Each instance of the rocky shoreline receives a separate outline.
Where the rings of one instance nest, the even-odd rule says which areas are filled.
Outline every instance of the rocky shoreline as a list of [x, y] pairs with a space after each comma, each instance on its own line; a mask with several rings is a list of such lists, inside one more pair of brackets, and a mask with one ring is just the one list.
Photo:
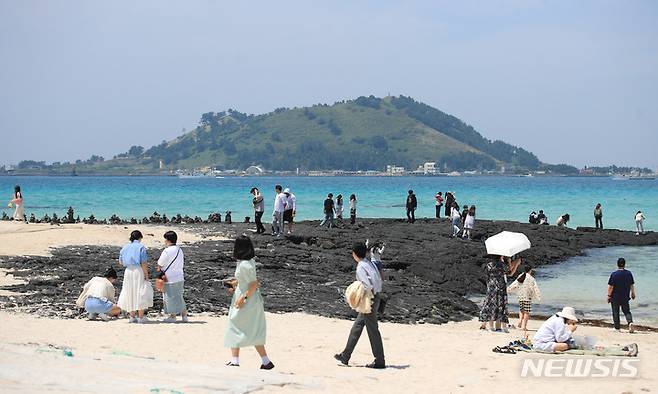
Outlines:
[[[383, 259], [385, 271], [385, 292], [389, 299], [383, 320], [404, 323], [441, 323], [470, 319], [479, 312], [478, 306], [464, 297], [469, 294], [482, 293], [486, 288], [483, 267], [486, 262], [484, 239], [503, 230], [523, 232], [529, 237], [533, 245], [532, 249], [523, 253], [525, 263], [534, 266], [553, 264], [583, 253], [586, 249], [618, 245], [641, 246], [658, 245], [658, 233], [648, 233], [637, 237], [634, 232], [534, 225], [507, 221], [478, 221], [473, 240], [469, 241], [450, 237], [452, 230], [449, 222], [423, 218], [411, 224], [395, 219], [361, 219], [356, 225], [344, 224], [330, 230], [318, 227], [318, 220], [295, 224], [295, 235], [280, 238], [252, 234], [253, 224], [235, 223], [192, 223], [184, 225], [185, 230], [207, 235], [225, 235], [231, 238], [238, 234], [251, 234], [257, 248], [259, 272], [266, 309], [270, 312], [301, 312], [330, 317], [349, 318], [355, 315], [343, 301], [343, 291], [354, 279], [354, 264], [350, 254], [351, 244], [356, 240], [374, 239], [386, 241], [387, 247]], [[21, 311], [44, 316], [68, 318], [80, 318], [74, 303], [83, 284], [90, 278], [117, 262], [118, 247], [72, 246], [54, 250], [51, 257], [0, 257], [0, 268], [11, 270], [13, 275], [26, 283], [1, 288], [16, 294], [0, 297], [0, 309]], [[227, 313], [230, 299], [221, 284], [222, 279], [232, 276], [236, 265], [231, 257], [232, 241], [205, 241], [184, 246], [186, 257], [185, 299], [191, 312]], [[134, 228], [140, 228], [147, 237], [162, 237], [150, 232], [148, 226], [126, 226], [126, 234]], [[161, 250], [149, 249], [151, 261], [157, 259]], [[118, 271], [117, 295], [121, 285], [122, 270]], [[161, 298], [156, 297], [155, 313], [161, 308]], [[168, 223], [174, 229], [183, 225]]]

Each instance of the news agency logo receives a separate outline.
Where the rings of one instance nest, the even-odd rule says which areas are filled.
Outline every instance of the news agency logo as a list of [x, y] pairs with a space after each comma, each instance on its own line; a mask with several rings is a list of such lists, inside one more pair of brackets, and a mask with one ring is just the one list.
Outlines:
[[542, 358], [524, 359], [521, 371], [521, 377], [540, 378], [635, 378], [639, 376], [639, 359], [603, 358], [598, 357], [594, 358]]

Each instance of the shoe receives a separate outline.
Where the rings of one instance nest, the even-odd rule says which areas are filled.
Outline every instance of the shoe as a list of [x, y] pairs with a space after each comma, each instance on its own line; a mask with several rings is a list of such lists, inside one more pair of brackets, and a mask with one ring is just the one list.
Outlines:
[[129, 317], [129, 323], [138, 323], [138, 319], [134, 317]]
[[341, 353], [339, 354], [334, 355], [334, 357], [339, 363], [339, 365], [346, 366], [348, 366], [349, 359], [346, 359]]
[[628, 329], [629, 333], [633, 333], [635, 332], [634, 325], [633, 323], [629, 323], [628, 325]]
[[137, 321], [138, 324], [145, 324], [149, 323], [149, 319], [146, 317], [141, 317], [143, 318], [138, 318]]
[[386, 368], [385, 364], [381, 364], [374, 362], [370, 364], [368, 364], [365, 366], [366, 368], [379, 369], [384, 369]]
[[270, 370], [274, 368], [274, 364], [270, 361], [269, 363], [265, 365], [261, 365], [260, 369], [265, 370]]
[[226, 362], [226, 366], [240, 367], [239, 366], [241, 365], [237, 364], [236, 364], [231, 361], [230, 360], [227, 364]]
[[182, 317], [182, 322], [184, 323], [188, 323], [189, 321], [189, 319], [187, 315], [183, 316]]
[[638, 345], [635, 343], [629, 345], [629, 352], [628, 356], [635, 357], [638, 355], [639, 351]]
[[162, 320], [163, 323], [176, 323], [176, 319], [177, 318], [173, 317], [170, 316]]
[[111, 317], [103, 313], [101, 313], [97, 316], [103, 321], [106, 322], [111, 320]]

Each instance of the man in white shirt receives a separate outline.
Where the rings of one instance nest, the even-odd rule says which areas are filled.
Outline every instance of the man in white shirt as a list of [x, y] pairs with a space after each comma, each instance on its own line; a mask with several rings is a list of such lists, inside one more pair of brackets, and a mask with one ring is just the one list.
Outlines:
[[275, 196], [273, 213], [272, 234], [274, 236], [280, 236], [283, 232], [283, 218], [285, 207], [285, 202], [286, 198], [282, 191], [282, 185], [275, 185]]
[[374, 362], [365, 366], [369, 368], [380, 369], [385, 369], [385, 359], [382, 341], [377, 322], [379, 305], [381, 300], [382, 280], [379, 271], [375, 265], [366, 258], [367, 252], [367, 247], [365, 243], [361, 242], [356, 242], [352, 249], [352, 258], [357, 262], [356, 279], [362, 282], [365, 288], [372, 291], [374, 296], [370, 314], [359, 313], [352, 327], [345, 349], [333, 357], [341, 364], [347, 366], [352, 353], [357, 344], [365, 325], [368, 335], [372, 351], [375, 358]]
[[288, 229], [287, 234], [292, 234], [294, 218], [296, 214], [296, 196], [292, 193], [291, 193], [289, 188], [282, 190], [285, 197], [285, 203], [283, 219], [284, 224], [288, 221]]

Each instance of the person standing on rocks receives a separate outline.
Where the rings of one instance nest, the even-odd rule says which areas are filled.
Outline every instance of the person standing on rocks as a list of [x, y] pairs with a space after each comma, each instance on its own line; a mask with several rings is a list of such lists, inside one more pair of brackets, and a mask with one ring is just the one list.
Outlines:
[[355, 224], [356, 219], [357, 207], [357, 199], [355, 195], [356, 194], [351, 194], [349, 199], [350, 217], [350, 222], [351, 224]]
[[344, 208], [343, 198], [342, 194], [339, 194], [336, 199], [336, 218], [342, 221]]
[[262, 217], [264, 213], [265, 207], [264, 198], [257, 188], [253, 187], [250, 192], [253, 196], [252, 203], [254, 208], [254, 212], [255, 222], [257, 227], [256, 234], [261, 234], [265, 232], [265, 228], [262, 223]]
[[476, 207], [473, 204], [468, 210], [466, 216], [464, 220], [463, 231], [462, 238], [468, 237], [469, 240], [472, 239], [472, 232], [474, 228], [475, 222]]
[[455, 200], [453, 192], [449, 191], [445, 193], [445, 216], [449, 218], [451, 217], [451, 213], [452, 205]]
[[293, 228], [294, 218], [296, 215], [296, 196], [291, 192], [289, 188], [285, 188], [283, 192], [285, 199], [285, 203], [283, 219], [284, 225], [287, 221], [288, 225], [288, 229], [287, 234], [292, 234]]
[[602, 208], [600, 203], [597, 203], [594, 210], [595, 225], [596, 229], [603, 229], [602, 217], [603, 215]]
[[459, 211], [459, 207], [456, 201], [453, 201], [450, 213], [450, 216], [453, 227], [453, 231], [452, 236], [453, 237], [457, 236], [460, 230], [459, 226], [461, 222], [461, 215]]
[[[123, 310], [128, 312], [130, 317], [129, 323], [148, 323], [148, 318], [144, 316], [144, 311], [148, 308], [153, 306], [153, 291], [149, 281], [149, 274], [147, 261], [148, 257], [146, 249], [141, 242], [143, 235], [139, 230], [133, 230], [130, 235], [130, 242], [121, 249], [119, 257], [119, 261], [125, 268], [122, 287], [118, 302], [118, 306]], [[137, 311], [138, 318], [134, 317]]]
[[332, 193], [329, 193], [327, 197], [324, 202], [324, 215], [325, 215], [324, 219], [320, 224], [320, 228], [326, 224], [328, 225], [328, 228], [332, 228], [334, 226], [334, 222], [335, 206]]
[[614, 327], [615, 330], [620, 331], [620, 316], [619, 309], [621, 309], [625, 316], [628, 325], [628, 329], [630, 333], [634, 332], [632, 315], [630, 310], [629, 301], [631, 299], [635, 300], [636, 296], [633, 276], [631, 272], [625, 269], [626, 262], [624, 258], [619, 258], [617, 262], [618, 269], [611, 274], [608, 282], [607, 301], [611, 305]]
[[282, 185], [275, 185], [275, 196], [273, 212], [272, 235], [275, 236], [279, 236], [283, 234], [283, 218], [285, 207], [285, 196], [282, 192]]
[[379, 271], [375, 265], [366, 258], [367, 254], [367, 245], [363, 242], [357, 242], [353, 245], [352, 252], [352, 257], [357, 264], [356, 273], [356, 279], [362, 282], [365, 288], [372, 291], [374, 297], [372, 301], [371, 312], [367, 314], [363, 313], [359, 313], [352, 327], [345, 347], [343, 351], [333, 357], [342, 365], [347, 366], [362, 333], [364, 326], [366, 327], [372, 351], [375, 358], [374, 362], [366, 365], [367, 368], [382, 369], [386, 368], [384, 352], [381, 335], [378, 326], [378, 311], [381, 300], [382, 280]]
[[84, 285], [83, 289], [76, 302], [77, 308], [84, 308], [88, 314], [90, 320], [96, 319], [96, 317], [100, 317], [104, 321], [109, 321], [113, 315], [115, 317], [120, 314], [121, 310], [115, 303], [115, 291], [114, 284], [117, 279], [117, 273], [112, 267], [108, 268], [103, 277], [98, 276], [91, 279]]
[[435, 201], [436, 199], [435, 206], [435, 213], [436, 219], [440, 219], [441, 214], [441, 210], [443, 205], [444, 198], [443, 200], [442, 192], [438, 192], [435, 196]]
[[167, 323], [176, 323], [176, 315], [180, 314], [183, 322], [188, 322], [186, 305], [183, 297], [184, 287], [184, 254], [181, 248], [177, 244], [177, 234], [173, 231], [167, 231], [164, 235], [164, 239], [165, 247], [157, 263], [157, 270], [164, 274], [166, 278], [163, 295], [164, 312], [170, 316], [163, 321]]
[[644, 234], [643, 221], [646, 219], [642, 211], [638, 211], [635, 216], [635, 221], [637, 230], [636, 235]]
[[406, 212], [407, 218], [409, 223], [414, 223], [415, 221], [415, 211], [417, 208], [417, 200], [413, 190], [409, 190], [408, 195], [406, 201]]
[[274, 365], [269, 358], [265, 349], [266, 337], [266, 321], [262, 296], [259, 289], [260, 284], [257, 278], [254, 246], [250, 238], [245, 236], [240, 236], [235, 241], [233, 255], [237, 262], [234, 280], [227, 282], [230, 286], [228, 291], [233, 294], [228, 315], [228, 323], [226, 327], [224, 342], [225, 347], [230, 348], [232, 357], [227, 366], [240, 366], [239, 354], [242, 347], [254, 346], [261, 358], [261, 369], [268, 370], [273, 369]]

